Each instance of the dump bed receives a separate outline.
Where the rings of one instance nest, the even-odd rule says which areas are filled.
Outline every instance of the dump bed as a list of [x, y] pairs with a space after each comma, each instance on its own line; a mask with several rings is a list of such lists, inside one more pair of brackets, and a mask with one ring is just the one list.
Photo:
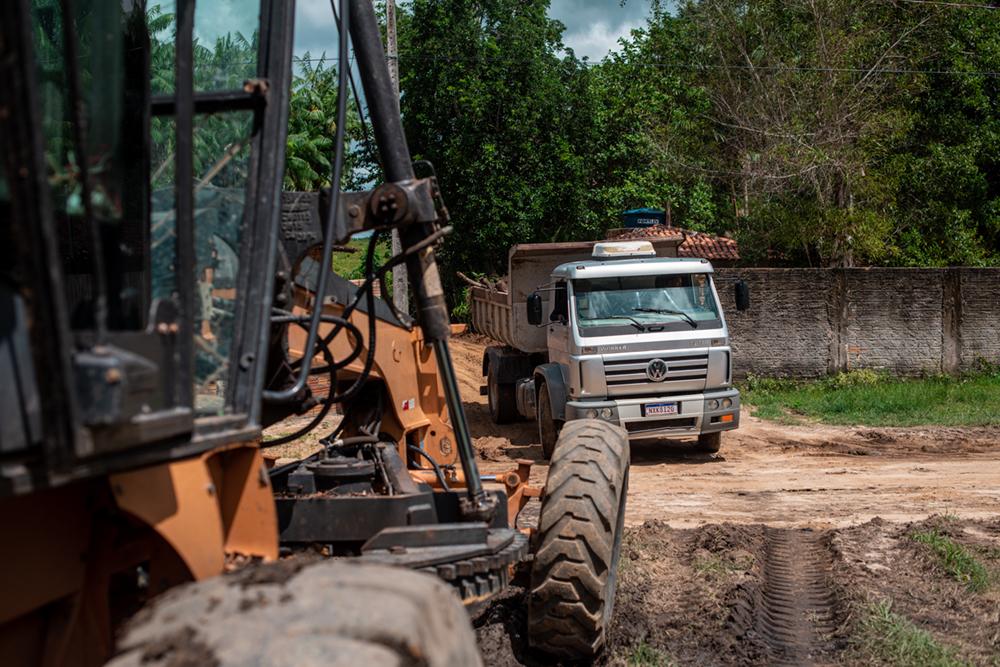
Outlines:
[[[470, 307], [473, 329], [513, 348], [526, 352], [543, 352], [547, 350], [546, 327], [530, 325], [527, 320], [527, 297], [550, 282], [550, 277], [555, 268], [564, 263], [591, 259], [595, 241], [582, 242], [519, 244], [512, 247], [509, 253], [509, 270], [507, 279], [499, 282], [499, 286], [475, 286], [470, 289]], [[683, 237], [677, 236], [658, 238], [651, 241], [658, 257], [676, 257], [678, 244]], [[543, 299], [547, 302], [551, 292], [542, 290]]]
[[[526, 300], [529, 295], [549, 282], [552, 271], [562, 263], [590, 259], [595, 241], [581, 242], [515, 245], [509, 252], [509, 273], [506, 281], [507, 291], [493, 287], [471, 287], [470, 292], [470, 305], [473, 329], [513, 348], [526, 352], [546, 352], [546, 328], [528, 324]], [[544, 290], [541, 295], [547, 301], [550, 293]]]

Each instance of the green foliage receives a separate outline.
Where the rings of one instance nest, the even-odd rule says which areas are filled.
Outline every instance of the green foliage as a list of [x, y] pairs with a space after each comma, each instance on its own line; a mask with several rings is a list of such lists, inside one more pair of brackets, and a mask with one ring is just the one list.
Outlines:
[[[335, 144], [337, 99], [337, 70], [333, 65], [328, 65], [324, 57], [314, 61], [308, 52], [295, 63], [290, 104], [284, 189], [299, 191], [315, 191], [330, 185]], [[348, 103], [347, 125], [345, 129], [347, 144], [356, 148], [345, 151], [344, 180], [344, 189], [360, 189], [374, 165], [365, 149], [365, 138], [355, 104], [352, 98]]]
[[825, 386], [833, 390], [851, 387], [873, 387], [877, 385], [891, 380], [891, 376], [883, 372], [870, 369], [857, 369], [846, 372], [838, 373], [825, 379]]
[[416, 0], [400, 21], [402, 108], [405, 128], [414, 158], [429, 160], [435, 165], [455, 229], [442, 254], [446, 262], [467, 272], [503, 273], [508, 246], [518, 242], [564, 240], [591, 234], [577, 225], [585, 209], [587, 137], [591, 124], [587, 74], [572, 55], [561, 55], [561, 25], [546, 17], [547, 2], [540, 0]]
[[458, 295], [455, 300], [455, 304], [451, 311], [451, 317], [452, 321], [460, 323], [471, 323], [471, 316], [469, 300], [469, 287], [464, 287], [459, 290]]
[[890, 601], [881, 601], [869, 605], [863, 612], [855, 640], [855, 648], [862, 655], [864, 664], [880, 664], [898, 667], [966, 667], [967, 663], [961, 660], [952, 649], [939, 643], [931, 634], [915, 625], [907, 618], [894, 612]]
[[911, 379], [900, 379], [870, 371], [860, 370], [814, 381], [804, 382], [749, 376], [744, 384], [744, 401], [753, 407], [755, 416], [782, 421], [794, 421], [805, 418], [832, 424], [883, 426], [947, 425], [956, 426], [979, 426], [1000, 424], [1000, 373], [968, 374], [958, 377], [940, 375]]
[[[332, 260], [332, 271], [345, 279], [360, 279], [364, 277], [364, 266], [370, 240], [369, 238], [354, 238], [346, 245], [355, 252], [335, 251]], [[391, 257], [391, 245], [389, 239], [380, 239], [377, 244], [374, 253], [374, 264], [376, 268], [384, 264]], [[391, 289], [392, 276], [390, 271], [386, 276], [386, 287]]]
[[964, 546], [936, 530], [932, 529], [927, 531], [915, 532], [910, 535], [911, 539], [928, 547], [947, 574], [973, 592], [984, 592], [989, 588], [991, 581], [990, 574], [984, 565], [968, 550]]
[[561, 46], [562, 26], [546, 17], [547, 0], [417, 0], [399, 17], [404, 121], [414, 154], [434, 161], [457, 229], [443, 256], [464, 271], [503, 274], [508, 246], [516, 242], [596, 239], [618, 224], [619, 212], [637, 206], [669, 207], [674, 224], [695, 230], [734, 233], [747, 263], [806, 265], [995, 265], [1000, 263], [1000, 93], [993, 72], [1000, 71], [1000, 22], [983, 20], [983, 12], [846, 0], [734, 3], [723, 0], [688, 0], [668, 10], [656, 1], [648, 23], [599, 64], [580, 60]]

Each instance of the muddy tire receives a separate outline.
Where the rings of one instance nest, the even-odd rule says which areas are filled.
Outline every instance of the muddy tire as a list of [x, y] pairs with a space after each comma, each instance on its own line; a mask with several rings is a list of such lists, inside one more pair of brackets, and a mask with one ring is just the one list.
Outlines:
[[497, 378], [498, 372], [492, 363], [488, 369], [487, 382], [487, 392], [489, 412], [494, 423], [499, 424], [511, 423], [518, 420], [520, 416], [517, 409], [515, 385], [511, 383], [500, 383]]
[[625, 431], [600, 420], [575, 420], [567, 423], [559, 437], [549, 471], [540, 515], [528, 607], [529, 644], [563, 660], [587, 660], [596, 656], [603, 646], [613, 611], [629, 471], [629, 444]]
[[721, 445], [722, 432], [716, 432], [699, 435], [695, 449], [696, 452], [713, 454], [719, 452]]
[[537, 407], [536, 411], [539, 437], [544, 458], [549, 461], [552, 457], [564, 422], [554, 419], [551, 401], [544, 382], [538, 385], [537, 394]]
[[172, 665], [246, 665], [260, 667], [330, 665], [377, 667], [427, 666], [458, 667], [482, 664], [468, 615], [452, 589], [433, 576], [398, 568], [321, 560], [295, 570], [296, 563], [283, 561], [176, 588], [157, 598], [130, 622], [118, 645], [118, 656], [109, 663], [112, 667], [150, 667]]

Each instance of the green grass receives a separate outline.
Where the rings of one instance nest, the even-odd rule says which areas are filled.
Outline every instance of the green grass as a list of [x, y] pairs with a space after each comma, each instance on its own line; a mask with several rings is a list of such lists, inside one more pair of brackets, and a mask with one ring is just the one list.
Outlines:
[[734, 560], [713, 555], [702, 557], [696, 557], [692, 564], [694, 570], [701, 574], [726, 574], [736, 572], [742, 572], [748, 570], [753, 564], [751, 560]]
[[669, 656], [662, 651], [642, 641], [630, 652], [626, 658], [626, 664], [630, 667], [668, 667], [673, 664]]
[[743, 401], [752, 406], [754, 416], [789, 423], [811, 420], [829, 424], [881, 426], [916, 426], [921, 425], [980, 426], [1000, 424], [1000, 371], [993, 368], [979, 373], [956, 377], [934, 376], [925, 378], [901, 379], [866, 370], [849, 372], [814, 381], [796, 381], [749, 376], [743, 386]]
[[865, 657], [865, 664], [882, 664], [897, 667], [964, 667], [968, 664], [957, 657], [952, 649], [939, 643], [932, 635], [916, 626], [908, 619], [892, 610], [890, 601], [882, 601], [870, 605], [864, 611], [856, 640], [856, 647]]
[[[356, 252], [333, 252], [332, 267], [335, 273], [345, 278], [352, 279], [362, 278], [364, 274], [363, 268], [369, 241], [369, 238], [351, 239], [346, 245], [356, 250]], [[381, 266], [390, 256], [391, 252], [390, 242], [387, 237], [378, 243], [375, 254], [375, 267]]]
[[934, 529], [928, 531], [916, 532], [910, 535], [911, 539], [928, 546], [941, 566], [947, 574], [957, 581], [965, 585], [967, 589], [973, 592], [984, 592], [989, 588], [991, 581], [990, 572], [968, 549]]

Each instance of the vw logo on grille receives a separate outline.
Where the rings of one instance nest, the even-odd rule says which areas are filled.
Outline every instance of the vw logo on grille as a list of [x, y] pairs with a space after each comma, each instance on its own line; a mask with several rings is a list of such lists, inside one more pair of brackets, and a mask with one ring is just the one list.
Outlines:
[[665, 361], [661, 359], [653, 359], [648, 364], [645, 372], [650, 381], [657, 382], [661, 382], [666, 378], [668, 371], [668, 367]]

